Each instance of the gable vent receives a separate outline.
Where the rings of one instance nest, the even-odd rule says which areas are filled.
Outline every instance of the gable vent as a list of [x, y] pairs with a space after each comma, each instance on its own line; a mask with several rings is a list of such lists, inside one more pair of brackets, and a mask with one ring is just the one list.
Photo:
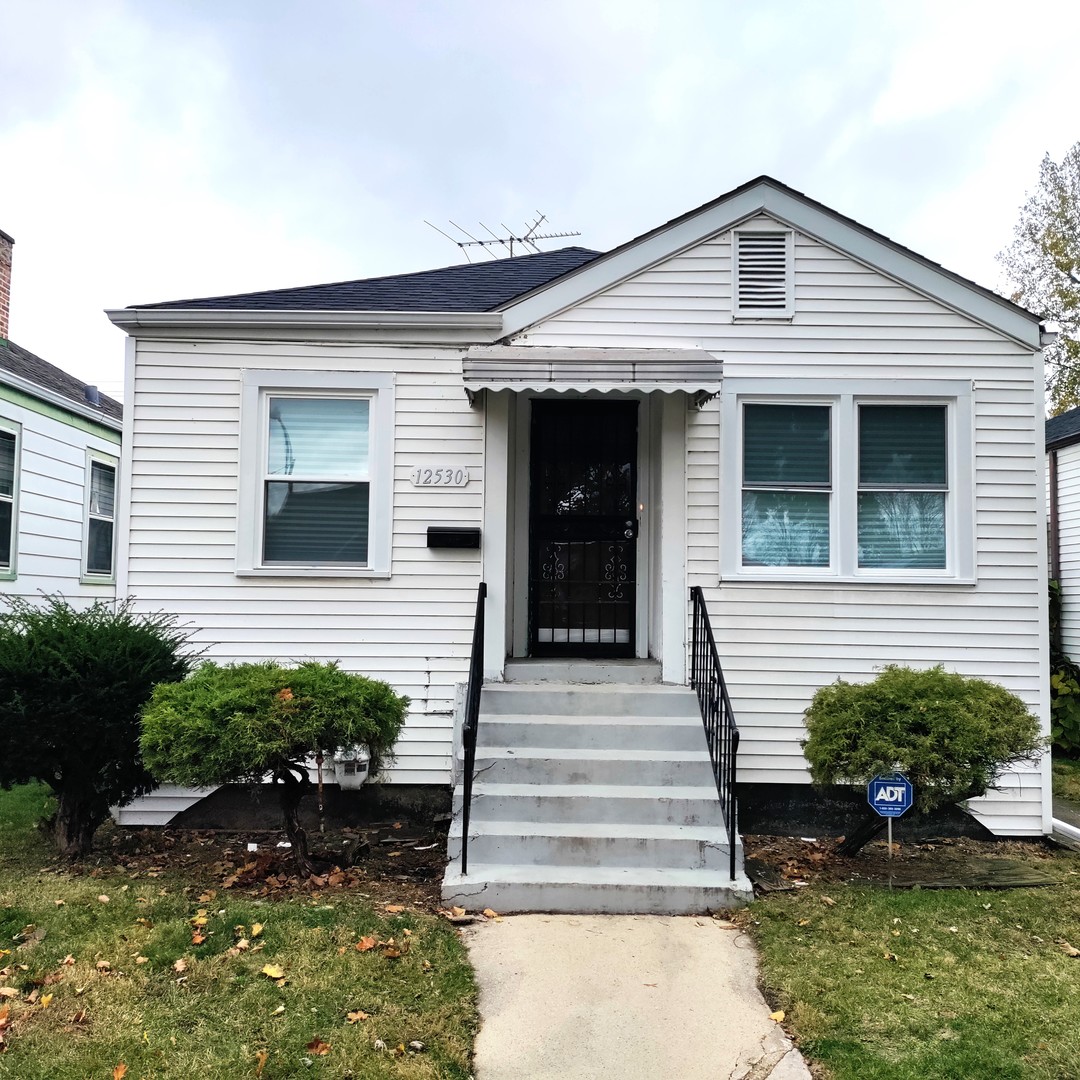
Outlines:
[[792, 315], [792, 236], [790, 232], [747, 231], [735, 233], [736, 259], [734, 313], [735, 317], [786, 318]]

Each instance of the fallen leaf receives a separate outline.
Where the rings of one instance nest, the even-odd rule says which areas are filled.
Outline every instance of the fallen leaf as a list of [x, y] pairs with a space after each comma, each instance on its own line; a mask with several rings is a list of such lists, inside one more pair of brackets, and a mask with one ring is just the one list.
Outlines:
[[356, 943], [355, 948], [357, 951], [364, 952], [373, 949], [377, 943], [377, 939], [373, 936], [366, 936], [361, 938], [359, 942]]
[[13, 998], [18, 996], [18, 990], [10, 987], [0, 987], [0, 998]]
[[192, 930], [192, 943], [195, 945], [202, 945], [206, 940], [206, 935], [198, 930]]
[[1071, 945], [1068, 941], [1063, 939], [1058, 942], [1059, 946], [1066, 955], [1073, 958], [1080, 957], [1080, 950]]
[[458, 917], [466, 915], [466, 910], [464, 907], [452, 906], [451, 911], [452, 915]]
[[264, 924], [259, 923], [255, 923], [252, 925], [250, 937], [252, 938], [256, 938], [260, 936], [264, 928]]
[[[109, 896], [104, 894], [100, 894], [97, 899], [100, 903], [107, 904], [110, 902]], [[126, 1073], [126, 1066], [124, 1066], [124, 1070]]]
[[408, 1043], [408, 1049], [413, 1052], [423, 1052], [427, 1049], [426, 1044], [419, 1040], [413, 1040]]
[[497, 912], [490, 908], [485, 908], [482, 913], [486, 918], [491, 919], [501, 919]]
[[261, 1076], [268, 1059], [268, 1052], [265, 1050], [260, 1050], [256, 1052], [257, 1065], [255, 1074], [256, 1080]]
[[199, 909], [194, 917], [190, 921], [191, 925], [195, 927], [203, 927], [207, 925], [208, 921], [208, 914], [206, 909]]
[[778, 1010], [770, 1013], [770, 1019], [778, 1023], [780, 1023], [784, 1021], [786, 1014], [784, 1010]]
[[53, 999], [54, 994], [43, 994], [40, 999], [40, 1004], [43, 1009], [49, 1007]]
[[882, 955], [885, 959], [891, 962], [897, 962], [898, 958], [896, 954], [887, 951]]
[[136, 924], [148, 929], [152, 929], [154, 924], [150, 919], [144, 917], [140, 917], [135, 920]]
[[143, 965], [149, 962], [149, 958], [145, 956], [140, 955], [135, 958], [135, 963], [138, 965]]
[[347, 1020], [349, 1024], [352, 1024], [369, 1019], [371, 1015], [361, 1010], [347, 1012]]
[[65, 901], [62, 899], [55, 899], [54, 902], [55, 906], [59, 907], [61, 906], [65, 906]]
[[213, 890], [208, 890], [197, 898], [199, 903], [210, 903], [216, 896], [216, 892]]
[[75, 959], [72, 954], [67, 954], [61, 962], [61, 966], [71, 966], [75, 964]]
[[797, 920], [797, 926], [804, 927], [810, 924], [811, 920], [806, 918]]
[[827, 906], [831, 907], [836, 905], [836, 901], [830, 897], [823, 894], [820, 898], [822, 903]]
[[184, 973], [187, 969], [187, 963], [185, 959], [179, 958], [173, 965], [173, 970], [178, 973]]
[[271, 1015], [274, 1016], [284, 1014], [285, 1010], [284, 1004], [280, 1004], [272, 1011]]
[[74, 1024], [82, 1024], [87, 1022], [88, 1016], [87, 1010], [83, 1008], [72, 1017], [70, 1022]]
[[113, 1080], [123, 1080], [127, 1072], [127, 1066], [123, 1062], [114, 1067], [113, 1074]]
[[261, 973], [272, 979], [277, 980], [285, 977], [285, 972], [279, 965], [271, 964], [267, 964], [261, 969]]
[[316, 1037], [306, 1047], [310, 1053], [321, 1056], [329, 1053], [331, 1049], [331, 1045], [321, 1040], [321, 1038]]
[[99, 960], [96, 964], [96, 968], [99, 972], [106, 973], [111, 971], [111, 963], [105, 960]]
[[400, 913], [405, 910], [405, 905], [393, 904], [391, 905], [387, 905], [384, 910], [388, 913], [393, 914]]
[[429, 971], [433, 970], [433, 966], [430, 961], [426, 960], [422, 960], [422, 969], [425, 971]]

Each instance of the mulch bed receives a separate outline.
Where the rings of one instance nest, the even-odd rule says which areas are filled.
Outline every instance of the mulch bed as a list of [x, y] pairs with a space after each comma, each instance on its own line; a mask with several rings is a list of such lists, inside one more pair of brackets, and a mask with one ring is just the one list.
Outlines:
[[1066, 874], [1059, 860], [1061, 849], [1042, 841], [982, 840], [946, 837], [894, 845], [891, 860], [886, 841], [869, 843], [857, 856], [838, 856], [834, 849], [843, 837], [801, 838], [752, 835], [744, 837], [747, 872], [759, 893], [798, 888], [809, 884], [856, 883], [889, 887], [956, 888], [998, 888], [1057, 884]]

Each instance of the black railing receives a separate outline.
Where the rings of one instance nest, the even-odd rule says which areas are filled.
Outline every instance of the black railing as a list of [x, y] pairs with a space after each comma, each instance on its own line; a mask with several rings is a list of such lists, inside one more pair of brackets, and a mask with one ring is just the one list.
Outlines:
[[718, 794], [721, 802], [728, 833], [731, 880], [735, 880], [736, 870], [737, 808], [735, 788], [739, 734], [720, 664], [713, 633], [701, 588], [696, 586], [691, 588], [693, 610], [691, 672], [691, 687], [696, 690], [703, 721]]
[[467, 874], [467, 864], [470, 814], [480, 702], [483, 678], [485, 600], [487, 593], [486, 583], [481, 582], [478, 588], [463, 725], [463, 787], [461, 853], [461, 875]]

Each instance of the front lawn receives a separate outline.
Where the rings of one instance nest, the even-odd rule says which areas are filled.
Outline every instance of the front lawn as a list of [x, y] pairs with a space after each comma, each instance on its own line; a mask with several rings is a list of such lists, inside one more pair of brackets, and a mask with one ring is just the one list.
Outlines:
[[819, 1063], [833, 1080], [1063, 1080], [1080, 1075], [1080, 1029], [1076, 1008], [1080, 997], [1080, 856], [1064, 853], [1037, 860], [1040, 871], [1051, 869], [1065, 883], [1049, 887], [1002, 890], [954, 889], [897, 890], [836, 882], [815, 883], [757, 901], [743, 916], [761, 951], [765, 991], [810, 1060]]
[[59, 865], [32, 826], [45, 804], [45, 789], [29, 786], [0, 796], [0, 1078], [59, 1080], [120, 1076], [164, 1080], [313, 1077], [467, 1078], [477, 1018], [475, 984], [460, 941], [446, 919], [383, 901], [376, 904], [355, 889], [283, 892], [270, 897], [239, 888], [225, 889], [202, 868], [131, 869], [109, 863], [75, 872]]

